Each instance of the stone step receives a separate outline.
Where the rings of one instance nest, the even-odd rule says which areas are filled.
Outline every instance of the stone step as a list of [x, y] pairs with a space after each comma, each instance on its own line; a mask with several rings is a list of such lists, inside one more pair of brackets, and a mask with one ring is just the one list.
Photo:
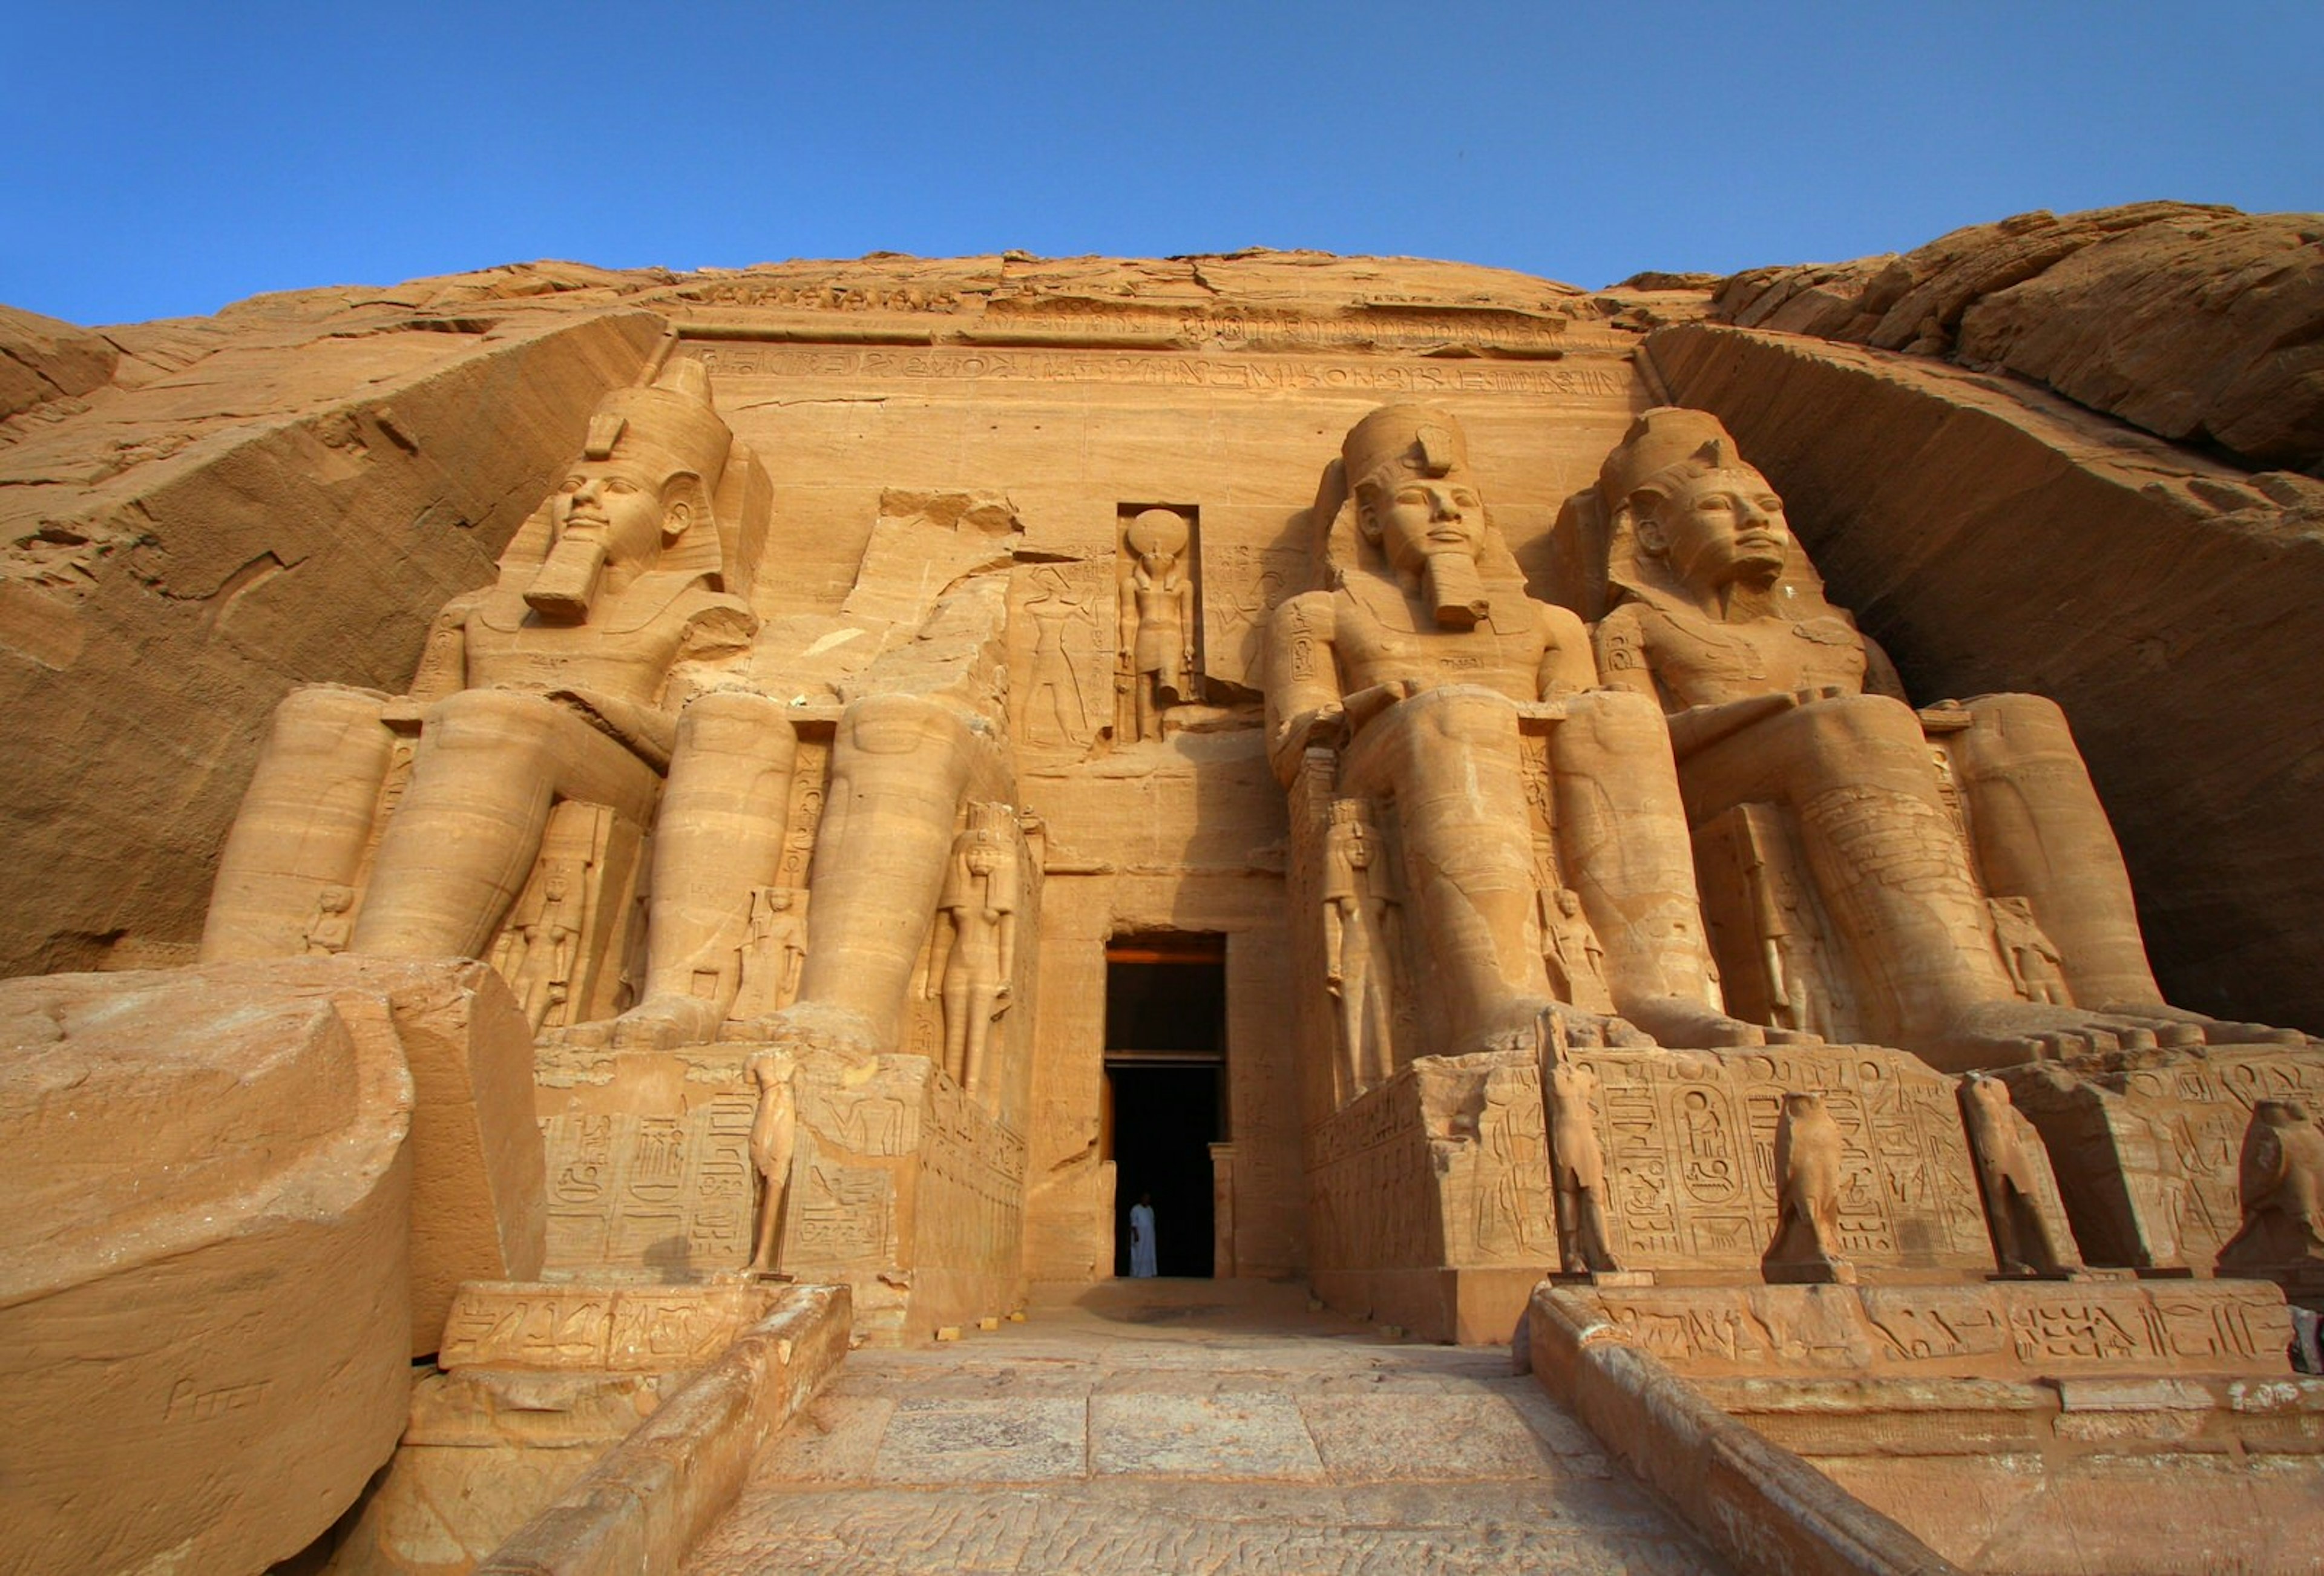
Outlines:
[[1606, 1457], [1585, 1430], [1495, 1351], [1390, 1343], [1339, 1321], [1309, 1315], [1219, 1309], [1173, 1326], [1126, 1323], [1084, 1307], [1036, 1308], [1029, 1322], [935, 1350], [861, 1353], [760, 1461], [736, 1507], [692, 1553], [688, 1576], [768, 1572], [1552, 1571], [1696, 1573], [1723, 1569], [1672, 1513]]

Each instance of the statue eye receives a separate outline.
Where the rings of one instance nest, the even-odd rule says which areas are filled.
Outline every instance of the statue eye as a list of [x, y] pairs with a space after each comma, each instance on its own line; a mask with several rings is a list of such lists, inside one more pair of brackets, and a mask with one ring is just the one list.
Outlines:
[[621, 478], [608, 478], [604, 484], [606, 492], [616, 494], [632, 494], [639, 490], [634, 484]]
[[1464, 508], [1475, 508], [1478, 503], [1478, 496], [1473, 493], [1464, 489], [1452, 493], [1453, 502]]
[[1758, 500], [1758, 506], [1765, 512], [1770, 513], [1780, 512], [1783, 507], [1781, 499], [1771, 494]]
[[561, 484], [560, 491], [567, 494], [577, 493], [585, 484], [585, 479], [577, 475], [567, 476]]

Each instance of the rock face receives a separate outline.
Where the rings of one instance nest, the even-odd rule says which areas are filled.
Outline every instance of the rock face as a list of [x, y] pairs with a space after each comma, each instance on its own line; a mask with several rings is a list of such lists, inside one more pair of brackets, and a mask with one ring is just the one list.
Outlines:
[[[0, 585], [0, 677], [47, 754], [15, 762], [14, 956], [167, 957], [201, 942], [198, 966], [14, 986], [25, 1270], [15, 1317], [42, 1439], [22, 1525], [62, 1521], [73, 1471], [168, 1491], [85, 1520], [86, 1563], [253, 1565], [344, 1510], [392, 1436], [410, 1355], [463, 1369], [413, 1401], [410, 1467], [370, 1502], [377, 1549], [465, 1562], [562, 1471], [500, 1450], [596, 1446], [658, 1396], [632, 1369], [742, 1369], [715, 1357], [773, 1275], [842, 1286], [857, 1339], [913, 1343], [996, 1323], [1039, 1282], [1103, 1279], [1134, 1199], [1142, 1271], [1305, 1279], [1337, 1306], [1429, 1338], [1503, 1341], [1550, 1266], [1622, 1297], [1630, 1384], [1676, 1332], [1872, 1416], [2017, 1354], [2028, 1394], [2064, 1376], [2226, 1386], [2280, 1369], [2282, 1298], [2315, 1290], [2319, 1042], [2268, 1022], [2323, 1023], [2324, 848], [2301, 826], [2324, 711], [2313, 675], [2324, 482], [2219, 458], [2224, 432], [2270, 454], [2314, 426], [2298, 272], [2264, 260], [2283, 222], [2170, 207], [1952, 236], [1923, 256], [1724, 288], [1728, 308], [1819, 333], [1717, 324], [1704, 281], [1650, 275], [1602, 293], [1452, 265], [1269, 253], [1146, 261], [873, 258], [683, 276], [540, 264], [376, 291], [327, 290], [102, 336], [13, 325], [40, 382], [0, 434], [16, 574]], [[650, 1475], [621, 1489], [657, 1525], [693, 1525], [708, 1489], [650, 1429]], [[118, 1460], [57, 1425], [93, 1389]], [[265, 1413], [298, 1470], [256, 1465], [242, 1415]], [[428, 1503], [471, 1493], [490, 1516], [429, 1532]], [[1783, 1516], [1801, 1467], [1766, 1460], [1766, 1513]], [[2144, 327], [2102, 346], [2073, 325], [2112, 310]], [[1863, 1295], [1738, 1298], [1752, 1277]], [[2205, 1437], [2257, 1445], [2271, 1427], [2220, 1413]], [[244, 1274], [156, 1303], [218, 1258]], [[2190, 310], [2241, 335], [2183, 336]]]
[[2324, 594], [2324, 484], [2286, 473], [2253, 475], [2162, 444], [2007, 382], [1931, 362], [1761, 330], [1691, 326], [1654, 336], [1646, 352], [1674, 397], [1720, 413], [1784, 495], [1790, 519], [1840, 603], [1890, 651], [1917, 703], [2014, 689], [2047, 695], [2063, 706], [2122, 843], [2164, 994], [2183, 1004], [2218, 1011], [2237, 1000], [2279, 1021], [2324, 1027], [2324, 997], [2310, 963], [2324, 931], [2324, 844], [2311, 841], [2308, 818], [2283, 811], [2308, 793], [2324, 716], [2313, 683], [2312, 609]]
[[1732, 276], [1718, 289], [1719, 311], [1729, 322], [1949, 358], [1969, 368], [2006, 370], [2164, 438], [2222, 450], [2257, 468], [2324, 473], [2324, 215], [2245, 215], [2233, 209], [2178, 203], [2149, 203], [2060, 216], [2038, 212], [1955, 231], [1908, 253], [1839, 264], [1764, 268]]
[[196, 976], [153, 974], [19, 981], [0, 991], [0, 1167], [12, 1204], [0, 1233], [0, 1367], [15, 1406], [6, 1479], [0, 1486], [0, 1563], [12, 1570], [254, 1570], [296, 1553], [328, 1526], [390, 1453], [404, 1425], [410, 1372], [410, 1080], [393, 1038], [358, 1031], [330, 1001]]

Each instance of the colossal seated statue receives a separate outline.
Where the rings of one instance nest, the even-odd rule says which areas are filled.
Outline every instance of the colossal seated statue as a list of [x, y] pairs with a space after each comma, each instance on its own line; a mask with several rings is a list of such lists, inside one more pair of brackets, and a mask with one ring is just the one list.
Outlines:
[[[1665, 407], [1645, 413], [1603, 465], [1598, 488], [1614, 606], [1595, 630], [1599, 665], [1608, 684], [1654, 699], [1666, 714], [1687, 816], [1702, 855], [1705, 905], [1746, 933], [1724, 957], [1778, 956], [1760, 992], [1772, 1022], [1812, 1000], [1834, 1037], [1898, 1045], [1950, 1071], [2086, 1050], [2283, 1035], [2250, 1025], [2222, 1025], [2166, 1006], [2150, 972], [2121, 855], [2061, 712], [2050, 700], [2024, 695], [1987, 696], [1914, 714], [1885, 656], [1824, 594], [1785, 521], [1781, 499], [1709, 413]], [[1729, 1001], [1748, 1011], [1730, 977]]]
[[[604, 806], [635, 827], [648, 825], [679, 729], [668, 688], [674, 666], [740, 650], [756, 626], [744, 597], [764, 522], [738, 502], [718, 505], [734, 446], [697, 362], [678, 359], [651, 384], [614, 391], [601, 401], [572, 471], [511, 543], [494, 585], [455, 599], [438, 616], [408, 696], [328, 685], [300, 689], [281, 703], [225, 850], [202, 940], [204, 960], [299, 955], [331, 888], [360, 894], [346, 951], [392, 956], [481, 956], [532, 872], [553, 805], [568, 799]], [[400, 799], [383, 807], [399, 742], [418, 733]]]
[[[1405, 929], [1425, 956], [1406, 977], [1433, 995], [1440, 1034], [1423, 1033], [1391, 1059], [1372, 1045], [1342, 1046], [1343, 1088], [1366, 1086], [1417, 1053], [1480, 1050], [1526, 1035], [1552, 1000], [1540, 926], [1545, 880], [1572, 889], [1601, 944], [1607, 991], [1620, 1018], [1670, 1046], [1760, 1044], [1766, 1032], [1725, 1015], [1710, 968], [1683, 816], [1660, 715], [1643, 696], [1600, 689], [1585, 629], [1572, 613], [1531, 599], [1474, 486], [1462, 431], [1452, 417], [1424, 407], [1376, 410], [1349, 432], [1314, 514], [1328, 586], [1286, 600], [1268, 626], [1266, 684], [1270, 760], [1287, 788], [1315, 761], [1328, 762], [1329, 793], [1369, 802], [1359, 818], [1377, 821], [1401, 858], [1399, 876], [1370, 883], [1401, 894]], [[1347, 1013], [1345, 1034], [1377, 1034], [1379, 1014]], [[1554, 846], [1555, 871], [1537, 871], [1534, 849], [1542, 837]], [[1581, 1035], [1600, 1032], [1591, 1013], [1562, 1014]]]

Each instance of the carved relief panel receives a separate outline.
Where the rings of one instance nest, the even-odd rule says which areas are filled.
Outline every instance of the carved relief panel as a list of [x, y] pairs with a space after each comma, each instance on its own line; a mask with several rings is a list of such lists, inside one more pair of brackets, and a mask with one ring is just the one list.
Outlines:
[[1572, 1054], [1599, 1076], [1600, 1138], [1610, 1180], [1609, 1242], [1615, 1260], [1630, 1268], [1686, 1267], [1758, 1270], [1762, 1250], [1775, 1230], [1775, 1137], [1787, 1092], [1819, 1093], [1841, 1138], [1836, 1243], [1848, 1258], [1867, 1267], [1990, 1268], [1991, 1251], [1950, 1081], [1906, 1055], [1875, 1047], [1819, 1046], [1805, 1051], [1755, 1050], [1720, 1060], [1651, 1052], [1577, 1051]]
[[1011, 576], [1009, 646], [1013, 687], [1010, 709], [1012, 734], [1020, 747], [1078, 758], [1090, 752], [1102, 738], [1112, 736], [1116, 707], [1118, 567], [1111, 562], [1065, 562], [1020, 567]]
[[1196, 567], [1199, 561], [1198, 512], [1193, 505], [1122, 504], [1118, 509], [1116, 585], [1117, 623], [1115, 739], [1126, 743], [1161, 739], [1164, 714], [1173, 705], [1204, 701], [1201, 599]]

